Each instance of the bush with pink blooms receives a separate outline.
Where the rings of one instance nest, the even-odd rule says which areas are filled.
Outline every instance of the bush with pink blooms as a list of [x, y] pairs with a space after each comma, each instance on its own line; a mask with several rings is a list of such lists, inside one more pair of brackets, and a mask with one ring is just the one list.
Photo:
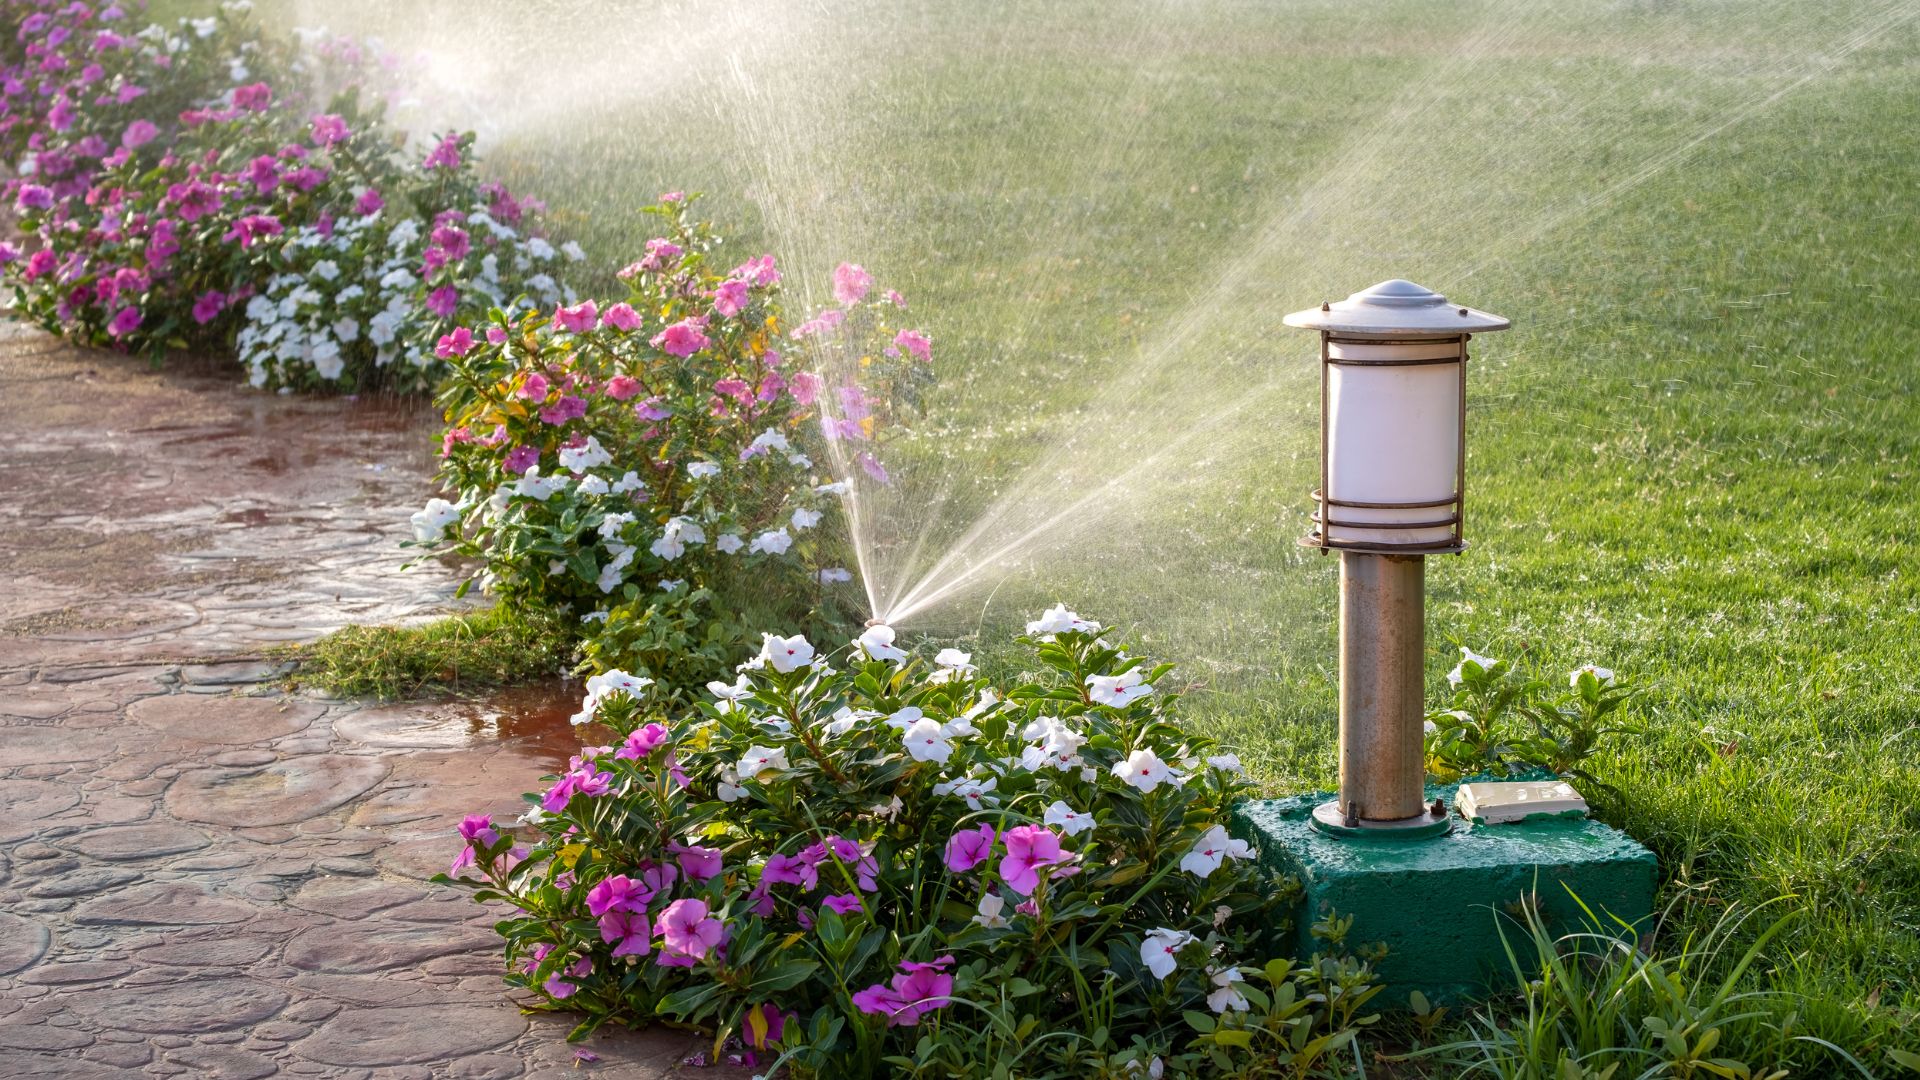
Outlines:
[[[0, 151], [19, 168], [3, 189], [24, 242], [0, 244], [0, 257], [17, 312], [70, 339], [160, 356], [172, 348], [237, 346], [256, 386], [356, 390], [381, 385], [420, 389], [438, 373], [431, 343], [455, 322], [530, 291], [542, 302], [566, 295], [531, 254], [551, 247], [522, 216], [527, 204], [474, 177], [466, 140], [445, 134], [416, 149], [382, 122], [392, 71], [348, 41], [311, 40], [303, 47], [261, 31], [242, 2], [175, 27], [139, 26], [124, 8], [47, 0], [0, 0], [11, 36], [0, 41]], [[434, 239], [447, 229], [471, 234], [465, 244]]]
[[586, 300], [539, 311], [496, 308], [488, 322], [447, 332], [434, 347], [453, 375], [441, 397], [448, 419], [441, 479], [449, 492], [414, 516], [417, 545], [474, 559], [480, 586], [515, 609], [557, 613], [579, 625], [593, 667], [634, 671], [677, 687], [694, 687], [724, 671], [755, 626], [804, 618], [816, 629], [840, 625], [852, 574], [838, 563], [845, 532], [840, 510], [856, 485], [886, 475], [876, 449], [930, 376], [923, 354], [891, 345], [904, 333], [887, 322], [900, 310], [895, 298], [868, 298], [868, 287], [839, 290], [840, 303], [788, 331], [780, 303], [780, 272], [771, 256], [723, 261], [711, 226], [694, 218], [694, 199], [676, 193], [649, 209], [665, 228], [620, 275], [628, 294], [617, 300]]
[[1236, 757], [1180, 729], [1171, 669], [1115, 647], [1095, 624], [1059, 607], [1029, 625], [1024, 641], [1043, 674], [1011, 687], [993, 686], [955, 649], [924, 661], [899, 648], [890, 629], [876, 625], [831, 657], [800, 636], [765, 635], [760, 652], [695, 708], [664, 702], [648, 679], [616, 671], [594, 677], [577, 722], [590, 741], [515, 825], [471, 818], [452, 873], [481, 899], [505, 901], [507, 981], [584, 1016], [576, 1035], [608, 1022], [676, 1021], [712, 1031], [717, 1055], [736, 1041], [741, 1059], [811, 1077], [935, 1076], [1140, 1077], [1151, 1075], [1304, 1075], [1349, 1044], [1376, 989], [1364, 962], [1327, 956], [1250, 966], [1294, 891], [1257, 867], [1247, 845], [1226, 832], [1228, 806], [1249, 792]]

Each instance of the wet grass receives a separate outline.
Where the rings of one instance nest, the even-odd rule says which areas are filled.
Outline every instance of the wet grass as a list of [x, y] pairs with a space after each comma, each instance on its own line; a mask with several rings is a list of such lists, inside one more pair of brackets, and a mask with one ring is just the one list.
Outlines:
[[464, 693], [549, 679], [571, 668], [575, 640], [557, 625], [495, 607], [472, 613], [454, 615], [416, 626], [350, 626], [309, 644], [288, 646], [271, 654], [276, 659], [297, 661], [299, 667], [288, 677], [293, 684], [333, 695], [391, 701], [445, 693]]

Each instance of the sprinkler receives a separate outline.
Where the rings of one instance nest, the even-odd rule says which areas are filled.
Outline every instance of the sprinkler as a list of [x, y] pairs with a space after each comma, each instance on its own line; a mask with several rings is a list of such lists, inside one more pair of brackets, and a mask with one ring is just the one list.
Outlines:
[[1471, 334], [1507, 329], [1505, 317], [1450, 304], [1445, 297], [1406, 280], [1394, 278], [1332, 303], [1286, 316], [1285, 324], [1319, 331], [1321, 340], [1321, 470], [1312, 530], [1300, 544], [1339, 554], [1339, 792], [1313, 811], [1313, 825], [1326, 834], [1350, 838], [1435, 836], [1451, 828], [1445, 805], [1425, 798], [1423, 748], [1424, 579], [1426, 555], [1464, 551], [1465, 371]]

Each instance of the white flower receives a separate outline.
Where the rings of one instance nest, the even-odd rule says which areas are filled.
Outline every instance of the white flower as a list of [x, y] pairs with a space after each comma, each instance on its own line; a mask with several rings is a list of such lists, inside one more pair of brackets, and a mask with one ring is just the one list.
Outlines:
[[957, 780], [937, 783], [932, 790], [935, 795], [950, 795], [963, 799], [971, 811], [978, 811], [989, 806], [999, 806], [1000, 799], [991, 795], [997, 786], [997, 778], [978, 779], [970, 777], [963, 777]]
[[1609, 684], [1615, 679], [1615, 672], [1610, 669], [1588, 664], [1576, 669], [1570, 673], [1569, 685], [1577, 689], [1580, 679], [1583, 674], [1592, 674], [1602, 686]]
[[690, 479], [701, 479], [708, 478], [718, 475], [721, 471], [721, 466], [717, 463], [709, 461], [695, 461], [687, 463], [686, 471]]
[[788, 451], [791, 445], [784, 434], [770, 427], [754, 438], [747, 448], [741, 452], [742, 460], [773, 450]]
[[715, 542], [716, 549], [725, 554], [734, 554], [741, 550], [745, 545], [741, 537], [736, 533], [729, 532], [721, 535]]
[[815, 655], [815, 650], [804, 636], [781, 637], [773, 634], [763, 634], [763, 647], [760, 658], [780, 673], [790, 673], [798, 668], [811, 664]]
[[870, 808], [870, 812], [882, 820], [894, 821], [904, 809], [904, 803], [897, 794], [886, 803], [876, 804]]
[[731, 713], [740, 707], [739, 702], [754, 692], [747, 676], [741, 675], [733, 684], [717, 681], [710, 681], [706, 687], [718, 700], [715, 709], [722, 714]]
[[[598, 535], [603, 539], [615, 539], [621, 535], [626, 525], [630, 524], [636, 520], [636, 514], [617, 512], [605, 515], [597, 529]], [[584, 479], [579, 486], [584, 491], [586, 485]]]
[[1244, 768], [1236, 754], [1228, 753], [1209, 757], [1205, 760], [1210, 767], [1234, 774], [1244, 774]]
[[1464, 675], [1463, 669], [1466, 662], [1473, 662], [1484, 670], [1489, 669], [1499, 661], [1492, 658], [1480, 655], [1463, 646], [1461, 650], [1463, 660], [1448, 673], [1447, 678], [1450, 685], [1457, 687], [1462, 683]]
[[1006, 901], [996, 893], [988, 892], [982, 896], [977, 908], [977, 914], [970, 920], [986, 929], [1000, 929], [1009, 926], [1009, 920], [1002, 914]]
[[188, 24], [197, 37], [204, 39], [211, 36], [217, 28], [218, 20], [214, 17], [188, 20]]
[[1227, 905], [1220, 905], [1215, 908], [1212, 922], [1216, 929], [1223, 928], [1234, 913], [1234, 909]]
[[1091, 688], [1090, 697], [1097, 703], [1114, 707], [1123, 707], [1153, 693], [1153, 687], [1143, 682], [1141, 671], [1137, 667], [1117, 676], [1090, 675], [1086, 681]]
[[973, 672], [975, 668], [971, 661], [971, 654], [952, 648], [945, 648], [936, 654], [934, 662], [938, 667], [963, 672]]
[[792, 538], [785, 528], [764, 532], [754, 538], [750, 545], [750, 553], [764, 553], [776, 555], [784, 554], [791, 546]]
[[736, 767], [736, 771], [742, 778], [757, 779], [763, 773], [769, 771], [785, 771], [790, 767], [784, 748], [769, 748], [757, 745], [751, 745]]
[[337, 263], [330, 259], [320, 261], [313, 266], [313, 273], [322, 279], [329, 282], [339, 278], [340, 270]]
[[788, 463], [802, 470], [812, 469], [813, 460], [807, 455], [798, 451], [792, 451], [787, 454]]
[[410, 520], [416, 541], [428, 544], [438, 543], [442, 538], [447, 527], [456, 523], [460, 517], [460, 511], [458, 507], [444, 499], [434, 498], [429, 500], [425, 508], [412, 514]]
[[557, 294], [558, 288], [557, 283], [549, 274], [539, 273], [528, 277], [525, 282], [528, 287], [549, 298]]
[[851, 494], [852, 486], [850, 479], [817, 485], [813, 489], [816, 493], [826, 495], [845, 496]]
[[245, 312], [248, 319], [253, 322], [264, 322], [272, 318], [277, 312], [277, 305], [265, 295], [255, 295], [248, 302]]
[[931, 761], [943, 764], [951, 757], [952, 750], [940, 723], [930, 718], [922, 718], [907, 728], [903, 735], [903, 740], [907, 753], [917, 761]]
[[846, 568], [833, 567], [820, 570], [817, 575], [818, 580], [822, 585], [851, 582], [853, 576]]
[[610, 612], [603, 608], [585, 614], [581, 616], [581, 622], [586, 623], [606, 623], [610, 616]]
[[1043, 823], [1052, 827], [1059, 828], [1069, 836], [1073, 836], [1094, 827], [1094, 821], [1091, 815], [1074, 811], [1064, 800], [1055, 800], [1044, 812]]
[[880, 624], [866, 628], [854, 644], [870, 659], [898, 664], [904, 662], [909, 654], [893, 645], [897, 633], [890, 626]]
[[562, 447], [558, 453], [558, 459], [561, 466], [578, 475], [591, 468], [611, 463], [613, 457], [601, 445], [595, 436], [588, 436], [586, 442], [580, 446]]
[[387, 273], [380, 279], [379, 283], [382, 288], [390, 291], [407, 290], [413, 288], [417, 281], [413, 274], [404, 268], [397, 268]]
[[1169, 766], [1150, 749], [1139, 749], [1134, 751], [1123, 761], [1116, 763], [1111, 770], [1112, 774], [1143, 793], [1150, 793], [1162, 782], [1178, 782], [1178, 778]]
[[797, 531], [803, 531], [815, 527], [821, 519], [821, 514], [817, 511], [802, 507], [795, 510], [792, 515], [791, 520], [792, 528]]
[[580, 478], [576, 485], [576, 490], [583, 495], [604, 495], [610, 491], [610, 486], [604, 478], [594, 475], [587, 475]]
[[360, 337], [361, 327], [358, 321], [350, 317], [343, 317], [331, 323], [331, 328], [335, 336], [344, 343], [352, 343]]
[[1027, 633], [1037, 635], [1050, 635], [1069, 631], [1086, 632], [1097, 632], [1101, 624], [1083, 619], [1062, 604], [1046, 610], [1040, 619], [1027, 623]]
[[717, 795], [721, 801], [729, 803], [747, 798], [749, 791], [738, 783], [739, 777], [733, 769], [723, 769], [719, 775], [717, 786]]
[[1214, 825], [1206, 831], [1180, 862], [1180, 869], [1206, 879], [1229, 858], [1246, 860], [1253, 858], [1253, 852], [1246, 841], [1229, 837], [1225, 828], [1219, 825]]
[[612, 494], [624, 494], [637, 491], [642, 491], [646, 488], [636, 472], [629, 470], [619, 480], [614, 482], [609, 489]]
[[646, 687], [652, 685], [654, 680], [615, 669], [589, 678], [586, 684], [587, 693], [580, 711], [572, 716], [571, 723], [577, 726], [590, 722], [601, 703], [615, 693], [623, 693], [638, 700]]
[[658, 584], [659, 590], [663, 592], [670, 593], [674, 592], [684, 587], [686, 583], [684, 579], [662, 579]]
[[867, 710], [856, 710], [842, 705], [831, 717], [829, 721], [824, 727], [825, 734], [831, 738], [836, 738], [864, 722], [878, 718], [880, 714]]
[[1078, 750], [1087, 741], [1086, 737], [1074, 731], [1064, 720], [1054, 717], [1041, 717], [1028, 724], [1021, 737], [1036, 743], [1023, 752], [1018, 764], [1029, 771], [1051, 768], [1063, 771], [1080, 764]]
[[528, 254], [535, 258], [543, 261], [552, 259], [555, 254], [555, 250], [549, 242], [539, 237], [529, 237], [524, 245]]
[[544, 477], [539, 476], [539, 466], [534, 466], [529, 468], [521, 478], [512, 485], [515, 494], [531, 498], [544, 502], [554, 494], [564, 489], [569, 481], [566, 476]]
[[916, 706], [905, 706], [885, 718], [887, 725], [903, 733], [914, 724], [923, 719], [925, 715], [923, 710]]
[[1194, 936], [1184, 931], [1165, 928], [1158, 928], [1148, 932], [1140, 950], [1142, 962], [1156, 978], [1164, 979], [1178, 968], [1178, 962], [1175, 954], [1181, 949], [1194, 942]]
[[1248, 1001], [1233, 984], [1245, 981], [1237, 965], [1224, 968], [1209, 968], [1209, 977], [1214, 986], [1207, 999], [1208, 1007], [1217, 1014], [1231, 1010], [1245, 1012], [1249, 1009]]
[[705, 535], [701, 526], [688, 517], [674, 516], [663, 527], [662, 535], [653, 542], [650, 549], [654, 555], [671, 562], [684, 554], [687, 545], [705, 542]]
[[560, 251], [571, 261], [576, 262], [582, 261], [586, 258], [586, 254], [578, 242], [569, 240], [561, 245]]
[[1000, 700], [995, 692], [990, 688], [983, 691], [980, 700], [963, 715], [963, 719], [970, 721], [978, 718], [999, 704]]

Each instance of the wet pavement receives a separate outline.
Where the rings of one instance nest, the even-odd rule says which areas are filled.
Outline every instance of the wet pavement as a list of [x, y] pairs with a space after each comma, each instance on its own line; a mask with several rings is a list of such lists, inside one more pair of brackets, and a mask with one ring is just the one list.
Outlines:
[[551, 688], [512, 692], [484, 702], [381, 706], [276, 692], [282, 670], [262, 656], [274, 644], [312, 639], [349, 622], [402, 622], [448, 611], [455, 577], [434, 564], [402, 573], [407, 516], [430, 492], [432, 416], [422, 404], [277, 397], [241, 390], [227, 371], [176, 365], [157, 375], [139, 360], [72, 349], [37, 332], [0, 322], [0, 855], [0, 1077], [332, 1077], [747, 1076], [748, 1071], [683, 1067], [698, 1040], [666, 1030], [595, 1037], [584, 1062], [564, 1040], [571, 1017], [523, 1014], [500, 981], [492, 915], [429, 880], [456, 852], [451, 826], [466, 812], [518, 815], [520, 796], [577, 744], [565, 721], [575, 694]]

